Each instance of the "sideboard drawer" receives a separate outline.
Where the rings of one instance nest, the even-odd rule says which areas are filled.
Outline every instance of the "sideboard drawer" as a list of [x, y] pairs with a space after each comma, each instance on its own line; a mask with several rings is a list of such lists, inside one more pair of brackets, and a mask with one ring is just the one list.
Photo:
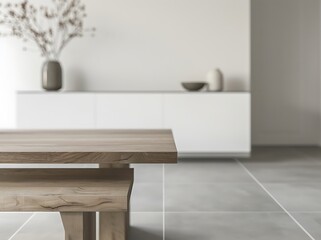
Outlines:
[[184, 153], [220, 153], [223, 155], [226, 153], [234, 153], [234, 155], [249, 153], [251, 148], [250, 137], [250, 94], [223, 94], [173, 94], [164, 96], [164, 127], [172, 129], [174, 134], [179, 152]]
[[79, 94], [67, 93], [63, 94], [49, 93], [43, 94], [18, 94], [18, 113], [17, 124], [18, 128], [23, 129], [91, 129], [95, 128], [95, 96], [91, 94]]
[[97, 128], [127, 129], [158, 129], [162, 128], [162, 94], [131, 93], [105, 94], [101, 93], [97, 95]]

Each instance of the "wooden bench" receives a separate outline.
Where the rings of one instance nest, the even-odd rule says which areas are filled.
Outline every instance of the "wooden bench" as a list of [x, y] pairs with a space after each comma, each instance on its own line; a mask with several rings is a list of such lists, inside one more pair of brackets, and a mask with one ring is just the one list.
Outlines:
[[[97, 129], [95, 130], [13, 130], [0, 132], [0, 163], [13, 164], [91, 164], [99, 164], [100, 168], [108, 168], [112, 171], [117, 171], [117, 168], [128, 168], [129, 164], [152, 163], [156, 164], [173, 163], [177, 163], [177, 151], [171, 130], [107, 130]], [[105, 211], [100, 213], [99, 222], [100, 227], [99, 240], [126, 240], [129, 221], [128, 212]], [[68, 214], [62, 213], [62, 217], [66, 229], [74, 229], [68, 223], [77, 222], [69, 219], [82, 219], [78, 221], [86, 222], [86, 226], [95, 226], [95, 221], [94, 214], [89, 212], [84, 213], [80, 211], [77, 217], [69, 212]], [[117, 192], [119, 188], [115, 187], [113, 191]], [[83, 223], [77, 223], [78, 225], [83, 226]], [[84, 173], [83, 179], [87, 177]], [[26, 173], [26, 175], [33, 175]]]
[[[122, 169], [0, 169], [0, 211], [6, 211], [15, 212], [19, 211], [36, 212], [60, 212], [65, 230], [65, 240], [92, 240], [96, 239], [96, 235], [95, 212], [107, 213], [118, 213], [114, 216], [121, 216], [122, 213], [126, 214], [129, 208], [129, 203], [133, 181], [133, 169], [127, 168]], [[126, 239], [126, 222], [118, 221], [117, 226], [114, 226], [113, 233], [102, 228], [100, 231], [104, 232], [103, 239]], [[115, 218], [109, 220], [115, 223]]]

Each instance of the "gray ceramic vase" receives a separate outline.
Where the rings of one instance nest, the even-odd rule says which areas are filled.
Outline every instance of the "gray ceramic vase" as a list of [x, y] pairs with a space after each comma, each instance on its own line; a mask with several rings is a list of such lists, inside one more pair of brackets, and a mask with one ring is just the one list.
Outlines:
[[48, 60], [43, 64], [42, 73], [42, 86], [45, 90], [50, 91], [56, 91], [62, 88], [62, 69], [60, 63], [57, 61], [52, 60]]

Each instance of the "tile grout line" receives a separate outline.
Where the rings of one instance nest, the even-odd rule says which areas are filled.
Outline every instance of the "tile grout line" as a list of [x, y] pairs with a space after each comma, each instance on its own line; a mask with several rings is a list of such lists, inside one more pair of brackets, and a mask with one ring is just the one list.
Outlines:
[[37, 213], [33, 213], [18, 229], [13, 234], [9, 239], [8, 237], [8, 240], [12, 240], [25, 226], [29, 223], [36, 214]]
[[311, 240], [317, 240], [301, 225], [289, 211], [274, 197], [260, 181], [244, 166], [245, 165], [238, 160], [240, 159], [235, 159], [238, 164], [244, 169], [255, 182], [269, 195], [275, 202], [299, 227]]
[[163, 163], [163, 240], [165, 240], [165, 166]]

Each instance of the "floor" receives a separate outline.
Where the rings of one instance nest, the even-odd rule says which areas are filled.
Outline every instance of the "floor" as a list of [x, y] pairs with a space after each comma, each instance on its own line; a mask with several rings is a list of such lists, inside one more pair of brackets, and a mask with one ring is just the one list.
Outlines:
[[[135, 185], [133, 189], [130, 240], [252, 240], [302, 240], [321, 239], [321, 148], [315, 148], [291, 147], [277, 148], [255, 148], [250, 159], [183, 159], [176, 165], [135, 165]], [[0, 240], [62, 240], [64, 232], [59, 216], [55, 214], [41, 213], [32, 214], [28, 213], [1, 213], [0, 218]]]

